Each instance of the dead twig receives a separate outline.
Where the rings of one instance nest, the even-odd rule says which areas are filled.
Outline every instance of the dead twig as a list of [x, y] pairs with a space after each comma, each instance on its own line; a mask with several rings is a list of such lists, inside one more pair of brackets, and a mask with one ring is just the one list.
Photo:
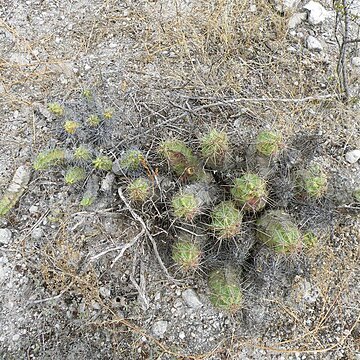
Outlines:
[[134, 237], [133, 240], [128, 243], [120, 245], [120, 246], [104, 250], [104, 251], [90, 258], [89, 262], [92, 262], [101, 257], [109, 253], [110, 252], [116, 251], [120, 251], [120, 252], [117, 256], [113, 262], [110, 267], [112, 268], [117, 261], [122, 257], [127, 249], [131, 247], [142, 237], [145, 232], [142, 228], [139, 234]]
[[144, 231], [151, 242], [157, 259], [160, 266], [168, 279], [174, 282], [179, 282], [179, 280], [173, 278], [169, 273], [162, 260], [158, 251], [156, 242], [154, 238], [148, 229], [144, 221], [134, 210], [130, 205], [126, 198], [125, 197], [121, 189], [119, 187], [118, 192], [119, 196], [134, 219], [135, 221], [139, 222]]

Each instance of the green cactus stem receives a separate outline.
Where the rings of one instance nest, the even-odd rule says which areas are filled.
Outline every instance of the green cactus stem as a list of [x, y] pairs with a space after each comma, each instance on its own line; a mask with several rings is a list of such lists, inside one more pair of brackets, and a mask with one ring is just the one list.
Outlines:
[[44, 151], [38, 154], [34, 162], [33, 167], [36, 171], [45, 170], [53, 166], [59, 165], [60, 164], [64, 162], [65, 158], [65, 151], [62, 149], [55, 148], [55, 149]]
[[209, 132], [209, 133], [202, 137], [200, 141], [201, 151], [202, 155], [205, 160], [207, 165], [211, 167], [215, 168], [222, 165], [225, 161], [226, 156], [229, 150], [229, 143], [227, 134], [225, 132], [214, 129]]
[[242, 307], [243, 303], [243, 295], [236, 276], [234, 269], [218, 269], [210, 273], [208, 283], [210, 291], [210, 300], [213, 305], [218, 308], [222, 310], [226, 311], [230, 313], [234, 313], [238, 311]]
[[213, 229], [220, 239], [225, 239], [233, 237], [236, 235], [240, 234], [241, 230], [242, 218], [242, 214], [235, 206], [231, 201], [223, 201], [215, 207], [211, 215], [212, 220], [211, 224], [211, 228]]
[[260, 155], [268, 157], [273, 156], [277, 153], [278, 153], [281, 147], [282, 141], [282, 137], [281, 135], [271, 131], [261, 131], [263, 132], [259, 133], [256, 139], [256, 148], [258, 152]]
[[246, 173], [242, 177], [234, 179], [234, 184], [230, 192], [234, 200], [241, 205], [244, 206], [244, 210], [250, 210], [257, 211], [261, 209], [266, 205], [266, 201], [268, 194], [266, 187], [266, 182], [257, 175], [250, 173]]
[[280, 210], [270, 210], [260, 217], [257, 221], [257, 235], [259, 240], [271, 247], [277, 252], [284, 253], [294, 252], [302, 247], [302, 236], [297, 226], [293, 222], [290, 215]]

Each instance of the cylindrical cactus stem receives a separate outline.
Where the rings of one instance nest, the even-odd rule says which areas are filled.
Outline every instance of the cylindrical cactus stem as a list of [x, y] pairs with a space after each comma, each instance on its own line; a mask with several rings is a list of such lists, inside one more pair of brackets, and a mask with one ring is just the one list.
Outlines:
[[210, 293], [210, 300], [213, 306], [230, 313], [234, 313], [241, 309], [243, 305], [243, 296], [242, 292], [237, 275], [233, 267], [228, 266], [226, 267], [215, 270], [210, 273], [208, 282]]
[[45, 151], [44, 151], [38, 154], [34, 162], [33, 166], [35, 170], [45, 170], [53, 166], [55, 166], [61, 164], [65, 161], [65, 150], [57, 148], [49, 150]]
[[270, 177], [273, 175], [275, 168], [275, 159], [277, 155], [282, 147], [282, 137], [281, 135], [271, 131], [262, 131], [257, 137], [254, 143], [249, 146], [246, 152], [246, 161], [247, 167], [250, 172], [256, 173], [260, 176], [265, 179]]
[[314, 199], [318, 199], [322, 197], [326, 193], [327, 189], [327, 183], [328, 185], [327, 177], [325, 173], [319, 165], [314, 164], [306, 169], [297, 172], [296, 179], [297, 187], [300, 193], [304, 194], [308, 197]]
[[77, 122], [72, 120], [66, 120], [64, 124], [64, 129], [66, 133], [70, 135], [74, 135], [79, 127], [81, 125]]
[[112, 165], [113, 165], [112, 161], [109, 156], [100, 155], [96, 157], [97, 158], [93, 161], [93, 165], [95, 169], [100, 170], [109, 171], [112, 169]]
[[199, 215], [201, 210], [199, 201], [195, 195], [191, 193], [186, 193], [180, 192], [174, 196], [171, 203], [172, 211], [176, 218], [182, 219], [186, 221], [192, 221], [198, 215]]
[[86, 173], [84, 169], [80, 167], [72, 167], [68, 169], [65, 175], [65, 183], [69, 185], [73, 185], [84, 180], [86, 177]]
[[121, 169], [122, 169], [124, 173], [127, 173], [139, 171], [142, 167], [145, 160], [144, 156], [140, 150], [135, 149], [131, 149], [123, 153], [119, 161], [119, 165]]
[[276, 252], [283, 253], [288, 253], [295, 252], [302, 248], [302, 237], [298, 228], [291, 218], [291, 216], [282, 210], [269, 210], [257, 220], [256, 224], [257, 226], [257, 236], [260, 241], [273, 248]]
[[233, 198], [236, 202], [242, 206], [244, 210], [249, 211], [257, 211], [262, 209], [266, 204], [268, 193], [266, 186], [266, 181], [261, 178], [257, 175], [252, 173], [247, 173], [242, 176], [234, 180], [234, 184], [230, 191]]
[[182, 270], [186, 272], [192, 271], [196, 271], [199, 267], [201, 263], [202, 252], [201, 243], [193, 236], [185, 232], [181, 232], [177, 237], [172, 247], [172, 258], [176, 265]]
[[215, 207], [211, 214], [211, 228], [220, 239], [228, 239], [240, 234], [241, 230], [242, 219], [243, 215], [235, 206], [233, 202], [229, 201], [223, 201]]
[[216, 169], [224, 165], [226, 159], [229, 153], [229, 143], [227, 134], [223, 131], [219, 131], [215, 129], [212, 129], [200, 139], [201, 154], [205, 161], [205, 163], [208, 167]]
[[148, 179], [144, 178], [138, 178], [132, 181], [131, 181], [127, 187], [127, 192], [129, 196], [130, 199], [136, 203], [144, 203], [151, 195], [151, 185]]
[[270, 157], [276, 155], [279, 151], [281, 149], [282, 141], [282, 136], [279, 134], [275, 132], [271, 131], [263, 131], [258, 134], [258, 135], [256, 139], [256, 149], [258, 153], [262, 156]]
[[178, 177], [183, 180], [201, 180], [207, 177], [202, 167], [200, 162], [189, 147], [183, 142], [175, 139], [176, 140], [167, 140], [161, 143], [159, 148], [159, 152], [168, 162], [170, 167]]

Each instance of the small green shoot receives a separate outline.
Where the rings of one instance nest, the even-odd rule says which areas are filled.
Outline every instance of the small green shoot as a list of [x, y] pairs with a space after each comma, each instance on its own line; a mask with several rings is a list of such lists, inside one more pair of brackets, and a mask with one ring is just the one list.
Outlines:
[[66, 120], [64, 124], [64, 128], [65, 132], [66, 132], [71, 135], [75, 134], [76, 131], [79, 127], [79, 123], [75, 121], [71, 120]]
[[144, 157], [140, 150], [134, 150], [129, 150], [124, 153], [121, 158], [119, 162], [120, 168], [126, 172], [136, 171], [140, 169], [141, 169], [143, 161], [144, 161]]
[[96, 115], [90, 115], [87, 119], [86, 121], [89, 126], [91, 127], [95, 127], [99, 126], [100, 122], [100, 118]]
[[149, 197], [151, 193], [151, 188], [147, 179], [142, 178], [138, 178], [131, 182], [127, 187], [127, 191], [131, 200], [138, 203], [142, 203], [146, 201]]
[[58, 103], [54, 102], [56, 103], [49, 103], [47, 106], [49, 111], [55, 115], [58, 116], [62, 116], [64, 112], [64, 110], [62, 106]]
[[82, 145], [81, 145], [75, 149], [74, 154], [74, 159], [80, 161], [84, 161], [82, 162], [89, 161], [91, 158], [91, 153], [89, 149]]
[[80, 205], [84, 207], [88, 207], [88, 206], [92, 205], [95, 199], [96, 198], [92, 196], [84, 195], [80, 203]]

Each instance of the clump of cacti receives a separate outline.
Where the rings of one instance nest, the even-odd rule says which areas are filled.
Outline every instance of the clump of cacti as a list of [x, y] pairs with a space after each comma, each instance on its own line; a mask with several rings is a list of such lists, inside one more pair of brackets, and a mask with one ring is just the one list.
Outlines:
[[200, 244], [194, 240], [187, 237], [182, 237], [184, 238], [177, 239], [173, 245], [172, 250], [172, 259], [181, 269], [185, 271], [189, 271], [198, 269], [200, 265], [201, 255], [202, 253]]
[[257, 236], [262, 242], [271, 247], [277, 252], [284, 253], [296, 251], [302, 247], [302, 238], [301, 233], [296, 225], [291, 218], [289, 214], [281, 210], [269, 210], [257, 220], [256, 224], [257, 226]]
[[110, 171], [112, 168], [113, 163], [111, 159], [108, 156], [100, 155], [96, 157], [96, 158], [93, 162], [94, 168], [98, 170]]
[[268, 157], [273, 156], [277, 153], [278, 153], [281, 147], [282, 141], [282, 136], [272, 131], [263, 131], [258, 134], [258, 135], [256, 139], [256, 149], [257, 151], [260, 155]]
[[[175, 179], [168, 174], [162, 177], [160, 165], [151, 163], [139, 149], [125, 150], [114, 165], [111, 158], [102, 154], [111, 153], [116, 158], [118, 148], [101, 137], [106, 134], [113, 112], [109, 109], [101, 109], [94, 95], [86, 89], [83, 94], [86, 99], [87, 108], [78, 116], [67, 116], [71, 113], [57, 103], [48, 104], [49, 110], [58, 117], [62, 127], [62, 140], [65, 131], [68, 137], [64, 144], [77, 144], [68, 149], [54, 149], [40, 153], [35, 160], [34, 169], [41, 170], [61, 164], [65, 174], [65, 183], [71, 185], [85, 180], [88, 170], [93, 174], [86, 179], [86, 189], [80, 202], [81, 207], [89, 207], [98, 198], [106, 200], [110, 193], [105, 185], [113, 182], [115, 175], [119, 175], [127, 196], [131, 201], [129, 206], [137, 207], [136, 212], [140, 214], [140, 209], [154, 211], [145, 218], [154, 231], [157, 219], [161, 218], [161, 225], [170, 236], [180, 229], [188, 235], [178, 235], [171, 247], [171, 257], [177, 268], [187, 271], [196, 271], [204, 257], [211, 255], [215, 242], [219, 242], [219, 262], [226, 258], [240, 265], [245, 263], [251, 248], [255, 267], [262, 251], [272, 258], [287, 258], [298, 250], [311, 248], [319, 242], [317, 236], [310, 230], [302, 234], [290, 215], [281, 210], [270, 210], [254, 217], [251, 211], [261, 211], [268, 202], [270, 207], [275, 204], [279, 207], [278, 194], [269, 184], [275, 184], [287, 158], [280, 159], [278, 155], [283, 146], [282, 135], [273, 131], [261, 131], [254, 142], [247, 148], [242, 168], [230, 163], [230, 145], [226, 132], [215, 129], [211, 129], [199, 139], [199, 158], [186, 142], [176, 139], [164, 140], [159, 147], [159, 154], [166, 160]], [[235, 312], [243, 307], [243, 294], [235, 271], [228, 266], [211, 272], [209, 277], [210, 299], [214, 306], [226, 311]], [[295, 184], [307, 198], [319, 198], [325, 194], [328, 180], [320, 167], [312, 166], [301, 172], [287, 177], [291, 183], [290, 195]], [[5, 195], [0, 202], [0, 215], [8, 211], [18, 198]], [[204, 224], [213, 234], [206, 242], [206, 246], [202, 247], [203, 241], [199, 239], [198, 229]], [[244, 215], [249, 224], [256, 221], [256, 237], [252, 235], [252, 225], [242, 232], [243, 210], [250, 211]], [[351, 195], [350, 201], [360, 202], [360, 189], [356, 189]], [[173, 222], [166, 216], [161, 216], [169, 204]], [[230, 255], [223, 252], [235, 247], [239, 249], [239, 256], [233, 250]], [[267, 245], [259, 247], [252, 247], [257, 240]], [[113, 170], [102, 183], [103, 172]], [[241, 243], [222, 239], [239, 239], [241, 234]], [[149, 218], [156, 213], [152, 224]], [[269, 202], [269, 193], [274, 198]], [[183, 180], [180, 188], [178, 180]], [[85, 144], [78, 146], [78, 141]], [[95, 148], [101, 143], [102, 148]], [[91, 140], [92, 145], [85, 143]], [[242, 159], [242, 155], [235, 158]]]
[[80, 167], [70, 167], [67, 171], [65, 175], [65, 183], [69, 185], [72, 185], [84, 180], [86, 177], [86, 173], [84, 169]]
[[235, 206], [233, 202], [229, 201], [223, 201], [215, 207], [211, 214], [211, 227], [215, 232], [217, 236], [221, 239], [227, 239], [235, 236], [241, 233], [241, 229], [242, 219], [243, 215]]
[[311, 165], [308, 169], [304, 170], [298, 172], [297, 177], [297, 183], [299, 190], [307, 195], [308, 197], [316, 199], [322, 197], [326, 193], [327, 189], [327, 177], [326, 175], [319, 165]]
[[215, 270], [210, 273], [208, 282], [210, 293], [210, 300], [213, 305], [218, 308], [227, 312], [234, 313], [242, 308], [243, 302], [243, 295], [234, 269], [230, 268], [223, 269], [219, 269]]
[[71, 120], [66, 120], [64, 124], [64, 128], [65, 132], [71, 135], [75, 134], [76, 130], [79, 128], [80, 124], [78, 122]]
[[190, 193], [177, 193], [173, 198], [171, 203], [172, 207], [173, 213], [177, 218], [186, 220], [187, 221], [192, 221], [200, 212], [200, 205], [198, 200], [194, 194]]
[[201, 151], [202, 155], [205, 160], [206, 164], [210, 167], [216, 168], [224, 164], [227, 155], [229, 151], [229, 143], [227, 134], [223, 131], [219, 131], [213, 128], [209, 133], [203, 136], [200, 140]]
[[49, 103], [47, 106], [49, 111], [55, 115], [58, 116], [62, 116], [64, 112], [64, 110], [62, 106], [58, 103], [54, 102], [55, 103]]
[[256, 211], [262, 209], [266, 204], [268, 193], [266, 187], [266, 182], [256, 174], [246, 173], [242, 177], [234, 179], [234, 184], [231, 190], [231, 194], [234, 200], [242, 206], [244, 207], [244, 210], [252, 210]]
[[122, 155], [120, 160], [119, 163], [121, 169], [125, 172], [131, 172], [135, 171], [140, 170], [144, 161], [144, 157], [141, 151], [136, 149], [132, 149], [127, 151]]
[[160, 146], [159, 151], [162, 156], [168, 161], [170, 167], [176, 175], [185, 180], [195, 180], [203, 178], [205, 174], [201, 166], [199, 161], [190, 148], [183, 142], [179, 140], [165, 140]]
[[151, 187], [148, 180], [144, 178], [138, 178], [130, 182], [130, 183], [127, 187], [127, 191], [131, 200], [138, 203], [142, 203], [144, 202], [150, 197], [151, 193]]
[[60, 164], [64, 162], [65, 158], [65, 151], [62, 149], [55, 148], [50, 150], [44, 151], [39, 153], [36, 158], [33, 165], [34, 169], [38, 171], [41, 170], [45, 170], [53, 166], [59, 165]]

